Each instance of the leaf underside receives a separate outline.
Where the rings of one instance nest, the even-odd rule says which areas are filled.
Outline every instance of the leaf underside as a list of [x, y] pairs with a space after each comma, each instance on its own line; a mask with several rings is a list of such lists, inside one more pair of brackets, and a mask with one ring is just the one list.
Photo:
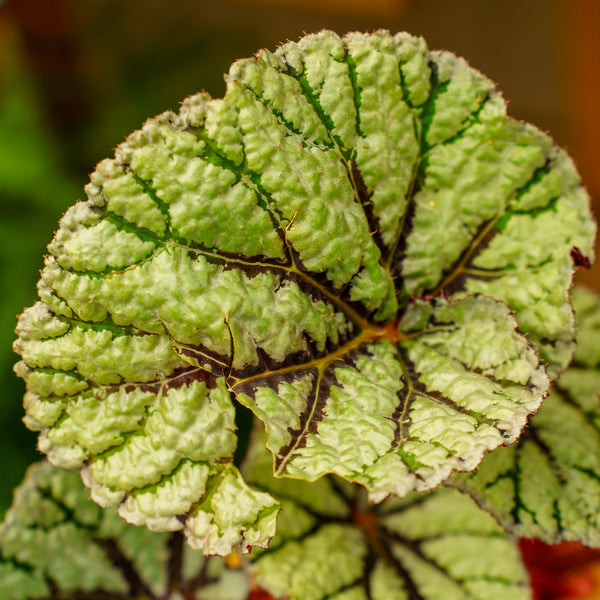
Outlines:
[[[538, 129], [506, 117], [504, 102], [490, 81], [451, 53], [429, 51], [422, 39], [386, 33], [338, 35], [325, 31], [233, 64], [227, 79], [227, 94], [217, 101], [202, 93], [185, 100], [179, 114], [167, 113], [150, 120], [96, 168], [86, 189], [88, 199], [67, 211], [50, 248], [39, 286], [40, 301], [21, 316], [15, 348], [22, 358], [16, 370], [27, 380], [26, 423], [40, 433], [40, 447], [54, 464], [81, 469], [96, 502], [117, 506], [127, 520], [159, 530], [184, 529], [191, 544], [207, 553], [227, 554], [234, 544], [265, 545], [274, 531], [277, 503], [269, 495], [247, 487], [232, 461], [235, 448], [235, 400], [248, 407], [265, 423], [276, 475], [314, 480], [330, 472], [367, 487], [372, 501], [434, 487], [453, 471], [474, 469], [486, 451], [514, 440], [547, 391], [548, 380], [527, 335], [552, 377], [565, 367], [572, 354], [574, 324], [567, 293], [574, 267], [572, 256], [591, 257], [594, 228], [585, 193], [569, 157]], [[238, 511], [217, 510], [221, 502], [228, 506], [243, 498]]]
[[496, 517], [505, 529], [521, 537], [539, 538], [549, 543], [576, 541], [589, 546], [600, 547], [600, 414], [598, 408], [598, 396], [600, 385], [600, 297], [584, 288], [574, 288], [573, 299], [578, 325], [578, 347], [571, 365], [554, 384], [551, 393], [538, 413], [534, 416], [517, 442], [511, 446], [497, 450], [484, 460], [476, 473], [453, 477], [448, 483], [472, 495], [480, 505]]

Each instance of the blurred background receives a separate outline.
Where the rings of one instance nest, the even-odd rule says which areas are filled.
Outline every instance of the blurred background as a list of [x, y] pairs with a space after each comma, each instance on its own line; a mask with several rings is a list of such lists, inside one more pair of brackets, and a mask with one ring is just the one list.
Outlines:
[[[35, 287], [45, 248], [62, 212], [83, 195], [82, 188], [98, 160], [111, 155], [113, 147], [147, 118], [167, 109], [176, 109], [183, 98], [203, 88], [218, 98], [224, 93], [223, 75], [233, 60], [249, 56], [262, 47], [273, 49], [280, 43], [326, 27], [342, 34], [351, 30], [369, 31], [380, 27], [424, 36], [432, 49], [446, 49], [458, 53], [496, 82], [509, 102], [509, 114], [540, 126], [571, 153], [594, 200], [600, 201], [599, 135], [600, 131], [600, 3], [594, 0], [299, 0], [0, 0], [0, 341], [0, 457], [0, 515], [10, 502], [12, 487], [19, 482], [28, 463], [36, 459], [35, 437], [21, 425], [23, 385], [11, 372], [15, 358], [10, 349], [17, 314], [35, 300]], [[597, 271], [591, 270], [578, 276], [600, 290]]]

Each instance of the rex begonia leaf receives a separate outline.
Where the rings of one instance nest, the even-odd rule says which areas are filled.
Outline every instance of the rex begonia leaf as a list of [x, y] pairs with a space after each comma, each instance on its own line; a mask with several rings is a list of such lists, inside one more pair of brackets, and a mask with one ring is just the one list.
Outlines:
[[205, 600], [246, 600], [250, 587], [246, 576], [239, 570], [228, 570], [223, 559], [213, 557], [205, 558], [201, 552], [186, 548], [182, 533], [156, 533], [125, 523], [113, 509], [102, 510], [89, 499], [89, 495], [76, 472], [56, 468], [45, 462], [31, 466], [22, 484], [16, 489], [13, 504], [0, 527], [0, 596], [5, 600], [152, 600], [160, 598], [201, 598]]
[[600, 548], [600, 420], [597, 397], [600, 390], [600, 296], [582, 287], [573, 290], [573, 299], [578, 325], [578, 347], [571, 365], [554, 384], [551, 393], [538, 413], [533, 416], [524, 432], [516, 443], [506, 448], [499, 449], [486, 458], [474, 474], [456, 476], [448, 483], [472, 495], [478, 503], [496, 517], [505, 528], [521, 537], [535, 537], [550, 543], [575, 541]]
[[[55, 464], [82, 469], [95, 498], [104, 505], [120, 503], [125, 518], [160, 529], [185, 527], [191, 542], [207, 551], [227, 552], [227, 543], [265, 544], [278, 508], [273, 500], [245, 487], [232, 463], [235, 446], [233, 396], [265, 422], [277, 474], [313, 480], [331, 471], [367, 487], [372, 501], [438, 485], [454, 469], [473, 469], [486, 451], [514, 440], [547, 391], [548, 379], [523, 334], [528, 335], [552, 374], [565, 367], [573, 348], [573, 319], [567, 295], [574, 263], [589, 260], [594, 230], [587, 199], [570, 159], [539, 130], [506, 117], [505, 104], [488, 79], [451, 53], [428, 51], [422, 39], [386, 33], [338, 35], [325, 31], [232, 65], [223, 100], [199, 94], [185, 100], [178, 115], [169, 112], [150, 120], [116, 149], [115, 159], [100, 162], [86, 189], [88, 198], [66, 212], [50, 248], [39, 286], [40, 302], [22, 315], [16, 349], [23, 357], [17, 371], [27, 379], [26, 423], [41, 432], [39, 445]], [[214, 481], [247, 499], [232, 528], [212, 513]], [[177, 496], [171, 509], [162, 499]]]
[[270, 458], [261, 443], [242, 469], [248, 480], [271, 493], [283, 505], [276, 534], [268, 550], [255, 550], [250, 556], [249, 571], [258, 584], [274, 597], [289, 600], [478, 600], [531, 599], [527, 576], [514, 538], [504, 533], [491, 516], [479, 508], [471, 498], [447, 487], [432, 492], [412, 493], [402, 500], [392, 497], [379, 504], [369, 504], [363, 487], [329, 476], [313, 483], [272, 477]]
[[93, 499], [104, 507], [118, 505], [119, 514], [136, 525], [143, 524], [156, 531], [184, 531], [190, 544], [208, 554], [228, 555], [241, 541], [254, 545], [265, 545], [274, 532], [278, 506], [269, 495], [250, 490], [231, 460], [236, 445], [234, 408], [223, 377], [210, 379], [199, 368], [182, 365], [165, 336], [134, 334], [115, 326], [72, 326], [68, 319], [55, 316], [42, 303], [36, 303], [21, 319], [19, 329], [24, 340], [30, 331], [53, 336], [25, 345], [25, 358], [29, 349], [37, 348], [36, 364], [50, 362], [50, 368], [34, 369], [29, 378], [25, 403], [27, 411], [26, 423], [33, 428], [45, 427], [38, 445], [56, 465], [81, 467], [83, 479], [91, 489]]

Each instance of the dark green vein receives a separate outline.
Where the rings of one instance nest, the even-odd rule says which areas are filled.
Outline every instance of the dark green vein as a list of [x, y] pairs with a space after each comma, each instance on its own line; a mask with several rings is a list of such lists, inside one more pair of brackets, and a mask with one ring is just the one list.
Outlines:
[[[76, 510], [67, 504], [61, 499], [54, 495], [51, 489], [40, 486], [38, 489], [39, 496], [49, 501], [65, 515], [64, 520], [53, 525], [57, 526], [66, 524], [72, 522], [80, 529], [84, 530], [89, 534], [97, 532], [100, 525], [99, 521], [95, 523], [86, 523], [77, 518]], [[31, 529], [43, 529], [38, 523]], [[96, 507], [98, 512], [98, 518], [101, 518], [101, 509]]]
[[[277, 120], [279, 124], [291, 134], [301, 139], [304, 146], [313, 147], [325, 151], [329, 149], [333, 149], [336, 145], [332, 142], [327, 145], [322, 145], [306, 137], [306, 136], [301, 130], [286, 119], [284, 114], [274, 106], [272, 102], [264, 98], [253, 89], [246, 84], [243, 84], [245, 89], [249, 92], [254, 99], [265, 108], [265, 110], [274, 116]], [[291, 77], [286, 73], [281, 73], [280, 71], [282, 77]]]
[[14, 556], [8, 556], [4, 554], [0, 547], [0, 564], [11, 565], [15, 570], [24, 572], [32, 576], [36, 576], [36, 566], [29, 563], [23, 561]]
[[557, 535], [563, 540], [563, 534], [568, 532], [563, 523], [562, 513], [560, 509], [559, 503], [559, 499], [555, 498], [553, 502], [553, 515], [557, 528]]
[[324, 126], [333, 145], [338, 149], [344, 160], [350, 160], [353, 150], [345, 148], [341, 138], [333, 133], [335, 125], [331, 116], [326, 113], [321, 104], [317, 93], [312, 88], [305, 73], [305, 68], [303, 74], [298, 74], [290, 65], [286, 63], [288, 67], [287, 74], [297, 80], [303, 92], [304, 96], [309, 103], [315, 114]]
[[[461, 579], [454, 577], [448, 570], [433, 559], [425, 554], [421, 547], [422, 540], [411, 540], [394, 531], [382, 527], [382, 537], [387, 546], [391, 548], [394, 543], [400, 544], [407, 550], [424, 562], [431, 566], [447, 579], [454, 582], [459, 585], [466, 597], [472, 600], [476, 600], [462, 584]], [[394, 557], [395, 562], [401, 565], [400, 561]], [[486, 577], [479, 577], [478, 580], [484, 580]], [[409, 576], [407, 571], [403, 568], [404, 572]], [[421, 600], [421, 595], [417, 598]]]
[[134, 565], [122, 551], [114, 539], [102, 537], [98, 534], [100, 523], [86, 523], [78, 519], [76, 511], [59, 498], [55, 496], [49, 488], [40, 487], [39, 492], [40, 496], [50, 501], [60, 510], [65, 514], [65, 521], [56, 525], [65, 524], [71, 522], [75, 524], [78, 528], [85, 531], [89, 535], [89, 539], [103, 551], [105, 555], [113, 565], [124, 577], [128, 584], [131, 596], [143, 596], [149, 598], [156, 598], [148, 586], [140, 577]]
[[252, 484], [253, 489], [273, 495], [280, 501], [290, 502], [307, 513], [311, 517], [322, 524], [329, 523], [340, 523], [342, 524], [350, 522], [350, 512], [345, 516], [341, 516], [337, 515], [320, 513], [309, 504], [300, 500], [290, 492], [283, 491], [279, 489], [275, 492], [267, 486], [266, 486], [251, 480], [248, 481]]
[[416, 493], [416, 492], [407, 498], [409, 498], [409, 500], [404, 499], [396, 500], [402, 503], [389, 509], [385, 508], [389, 503], [389, 501], [376, 506], [375, 509], [379, 517], [383, 519], [388, 516], [403, 513], [423, 505], [425, 503], [430, 499], [430, 493], [425, 492], [421, 493]]
[[168, 204], [160, 198], [157, 192], [154, 188], [151, 181], [141, 178], [133, 169], [130, 165], [125, 165], [125, 171], [131, 174], [135, 180], [142, 188], [145, 194], [152, 200], [159, 210], [165, 217], [167, 222], [167, 236], [172, 232], [171, 221], [171, 217]]
[[591, 479], [597, 482], [600, 482], [600, 474], [592, 469], [584, 467], [580, 465], [575, 464], [570, 467], [576, 470], [583, 474], [587, 475]]
[[514, 457], [514, 470], [512, 471], [513, 493], [513, 505], [510, 512], [512, 518], [515, 524], [521, 523], [520, 514], [520, 510], [530, 515], [534, 523], [538, 526], [540, 526], [535, 512], [524, 504], [521, 494], [522, 475], [521, 462], [522, 446], [516, 445]]
[[428, 98], [422, 106], [419, 114], [420, 128], [418, 137], [420, 149], [420, 155], [413, 167], [413, 171], [406, 197], [406, 207], [398, 226], [395, 237], [384, 263], [396, 277], [395, 281], [397, 290], [402, 289], [402, 262], [406, 251], [407, 241], [412, 228], [416, 207], [415, 199], [421, 188], [424, 177], [426, 148], [424, 148], [424, 141], [434, 113], [432, 106], [434, 102], [434, 95], [437, 84], [437, 66], [430, 61], [430, 89]]
[[[397, 574], [404, 583], [409, 596], [407, 600], [426, 600], [421, 594], [417, 583], [413, 578], [408, 568], [392, 553], [391, 549], [394, 542], [398, 543], [399, 540], [394, 538], [388, 530], [383, 526], [379, 526], [376, 531], [381, 539], [381, 547], [385, 548], [385, 553], [382, 559], [395, 570]], [[412, 552], [412, 543], [408, 549]], [[400, 543], [404, 543], [404, 537]], [[427, 558], [425, 562], [430, 562]]]
[[72, 370], [67, 370], [54, 368], [50, 366], [42, 366], [38, 367], [29, 367], [30, 372], [34, 372], [49, 375], [64, 375], [72, 377], [77, 380], [83, 382], [90, 384], [87, 379], [74, 369]]
[[[406, 349], [399, 345], [398, 348], [398, 357], [403, 369], [404, 374], [410, 389], [410, 396], [417, 395], [430, 399], [433, 402], [444, 405], [461, 414], [472, 417], [481, 425], [495, 426], [496, 421], [478, 412], [467, 408], [457, 403], [453, 400], [436, 391], [429, 391], [425, 385], [419, 381], [418, 374], [416, 367], [408, 356]], [[437, 348], [430, 348], [435, 352], [460, 364], [467, 370], [478, 374], [486, 378], [501, 384], [501, 382], [488, 375], [483, 375], [482, 370], [475, 369], [455, 358], [445, 354]]]
[[[142, 265], [154, 259], [158, 252], [162, 251], [165, 247], [161, 245], [160, 247], [155, 246], [148, 256], [139, 260], [139, 261], [130, 263], [126, 266], [120, 267], [112, 267], [109, 265], [100, 270], [78, 269], [71, 267], [61, 266], [62, 270], [71, 274], [79, 276], [86, 276], [93, 279], [104, 279], [111, 276], [120, 275], [126, 272]], [[125, 229], [117, 225], [118, 230], [125, 231]]]
[[[501, 95], [495, 91], [481, 98], [478, 105], [467, 117], [462, 128], [450, 137], [441, 142], [437, 143], [433, 146], [428, 146], [426, 140], [425, 142], [426, 132], [421, 139], [422, 149], [425, 145], [428, 149], [423, 154], [424, 159], [432, 148], [440, 146], [448, 146], [461, 139], [476, 125], [481, 124], [480, 115], [483, 109], [490, 99]], [[447, 87], [450, 82], [448, 81], [438, 88], [439, 92], [434, 101], [446, 91]], [[433, 118], [435, 115], [435, 109], [434, 111]]]
[[[535, 424], [536, 422], [534, 418], [528, 423], [527, 430], [527, 434], [523, 441], [523, 445], [529, 441], [537, 445], [545, 457], [560, 485], [563, 487], [567, 484], [567, 479], [564, 470], [559, 461], [553, 452], [551, 447], [543, 440], [543, 428], [538, 428]], [[522, 443], [520, 439], [518, 443]]]
[[190, 598], [198, 597], [195, 594], [199, 589], [217, 581], [217, 577], [212, 577], [208, 575], [208, 569], [212, 559], [211, 557], [205, 557], [200, 570], [192, 579], [182, 582], [181, 589], [180, 591], [184, 594], [184, 598], [187, 599], [188, 593]]
[[350, 583], [340, 587], [331, 594], [322, 597], [318, 600], [331, 600], [337, 598], [339, 594], [348, 591], [350, 591], [354, 588], [360, 588], [364, 590], [367, 598], [367, 600], [371, 600], [371, 595], [364, 582], [363, 576], [360, 577]]
[[89, 322], [62, 315], [55, 315], [56, 319], [62, 322], [67, 323], [71, 326], [71, 329], [60, 336], [53, 337], [50, 339], [58, 339], [72, 332], [76, 328], [86, 331], [94, 331], [98, 332], [105, 331], [109, 331], [113, 334], [113, 338], [124, 336], [133, 337], [160, 336], [161, 334], [147, 332], [128, 325], [119, 325], [109, 316], [105, 317], [102, 321], [97, 321]]
[[404, 101], [408, 106], [411, 110], [411, 113], [413, 117], [414, 134], [416, 139], [420, 139], [419, 124], [420, 126], [419, 120], [418, 122], [414, 115], [414, 112], [417, 108], [410, 99], [410, 94], [406, 82], [406, 78], [403, 69], [406, 64], [398, 60], [398, 72], [401, 92]]
[[[598, 420], [599, 415], [595, 407], [591, 410], [585, 410], [582, 405], [578, 402], [568, 389], [561, 385], [560, 379], [553, 385], [553, 391], [556, 391], [564, 402], [569, 406], [586, 416], [587, 423], [600, 435], [600, 423]], [[589, 366], [583, 365], [583, 370], [589, 370]], [[571, 369], [573, 368], [573, 364], [571, 364]]]
[[431, 60], [427, 63], [430, 69], [430, 90], [428, 99], [423, 104], [420, 112], [421, 128], [420, 143], [421, 151], [420, 153], [423, 158], [429, 149], [429, 147], [426, 142], [427, 135], [435, 116], [436, 109], [435, 105], [437, 100], [448, 88], [450, 80], [440, 84], [438, 76], [438, 64]]
[[171, 237], [161, 237], [153, 231], [149, 230], [138, 225], [115, 213], [108, 211], [104, 215], [104, 219], [116, 226], [119, 229], [135, 235], [143, 242], [151, 242], [156, 246], [163, 246]]
[[[244, 184], [252, 183], [254, 191], [256, 195], [257, 206], [267, 213], [275, 230], [283, 241], [285, 246], [287, 243], [283, 221], [286, 220], [279, 212], [276, 203], [267, 191], [262, 187], [259, 174], [252, 171], [248, 168], [244, 151], [244, 158], [241, 164], [237, 165], [227, 157], [214, 141], [209, 137], [204, 129], [189, 126], [187, 130], [195, 135], [199, 140], [203, 141], [205, 145], [202, 151], [198, 156], [207, 162], [228, 171], [234, 175], [235, 179], [234, 185], [240, 182]], [[245, 176], [248, 181], [243, 181]]]
[[358, 81], [357, 67], [356, 63], [351, 55], [347, 46], [345, 46], [345, 54], [344, 61], [348, 68], [348, 77], [352, 87], [353, 93], [353, 102], [356, 116], [355, 123], [356, 136], [360, 138], [366, 138], [362, 130], [361, 119], [361, 96], [362, 88], [359, 86]]
[[281, 550], [285, 551], [285, 546], [290, 542], [294, 542], [299, 543], [309, 538], [319, 532], [324, 527], [333, 521], [329, 518], [325, 519], [320, 519], [313, 524], [310, 528], [297, 535], [287, 537], [283, 539], [277, 544], [271, 543], [268, 548], [260, 551], [260, 553], [254, 562], [259, 563], [262, 558], [275, 553]]

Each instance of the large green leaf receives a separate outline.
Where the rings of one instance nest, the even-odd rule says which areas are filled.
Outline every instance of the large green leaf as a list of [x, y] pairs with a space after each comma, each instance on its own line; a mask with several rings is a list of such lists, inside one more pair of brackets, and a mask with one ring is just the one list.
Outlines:
[[519, 536], [541, 538], [547, 542], [578, 541], [590, 546], [600, 547], [600, 414], [598, 408], [598, 395], [600, 391], [600, 297], [580, 286], [573, 291], [573, 300], [578, 322], [578, 347], [572, 364], [554, 385], [542, 408], [532, 419], [516, 444], [496, 451], [484, 460], [476, 473], [468, 477], [463, 475], [453, 478], [449, 483], [471, 494], [477, 502], [496, 517], [504, 527]]
[[490, 600], [525, 600], [531, 598], [527, 577], [514, 539], [503, 533], [497, 523], [467, 496], [446, 488], [426, 493], [413, 493], [402, 500], [389, 499], [377, 505], [369, 505], [363, 488], [330, 476], [313, 483], [272, 478], [270, 458], [263, 448], [256, 447], [244, 470], [248, 480], [268, 491], [281, 502], [282, 508], [277, 533], [268, 550], [252, 552], [249, 570], [258, 583], [275, 597], [290, 600]]
[[[371, 500], [435, 486], [455, 469], [472, 470], [488, 450], [514, 440], [547, 391], [548, 380], [522, 333], [528, 334], [553, 375], [567, 364], [573, 348], [573, 320], [567, 294], [575, 257], [590, 256], [594, 229], [585, 195], [571, 161], [539, 130], [506, 117], [504, 102], [488, 80], [453, 54], [428, 51], [422, 39], [380, 32], [370, 35], [323, 32], [232, 65], [224, 100], [199, 94], [184, 101], [179, 116], [169, 112], [150, 120], [95, 169], [87, 189], [88, 200], [69, 209], [51, 245], [39, 288], [41, 301], [22, 316], [16, 348], [23, 360], [17, 370], [28, 380], [27, 423], [41, 432], [40, 446], [55, 464], [83, 468], [85, 481], [102, 504], [119, 504], [128, 520], [167, 529], [185, 524], [191, 539], [211, 537], [204, 526], [215, 506], [211, 481], [247, 499], [247, 510], [235, 515], [235, 533], [220, 535], [220, 552], [243, 534], [247, 544], [265, 543], [277, 509], [272, 499], [246, 488], [231, 463], [235, 446], [233, 396], [265, 422], [277, 474], [313, 480], [331, 471], [368, 488]], [[174, 494], [180, 499], [170, 510], [161, 499]], [[188, 515], [202, 513], [190, 527]]]
[[13, 504], [0, 528], [0, 596], [5, 600], [148, 600], [162, 598], [201, 598], [205, 600], [245, 600], [249, 591], [249, 582], [240, 570], [227, 570], [222, 559], [205, 557], [199, 552], [186, 548], [182, 533], [160, 534], [126, 524], [113, 509], [103, 510], [91, 501], [77, 473], [55, 468], [45, 462], [31, 466], [23, 483], [16, 491]]

